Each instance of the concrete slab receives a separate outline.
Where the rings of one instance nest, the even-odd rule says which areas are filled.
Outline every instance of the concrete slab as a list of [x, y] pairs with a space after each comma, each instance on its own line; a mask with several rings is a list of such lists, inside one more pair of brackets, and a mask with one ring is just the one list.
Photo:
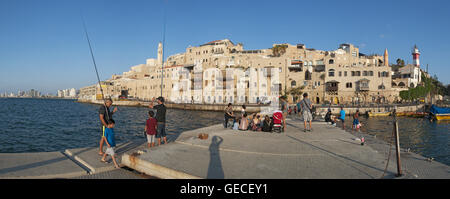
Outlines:
[[18, 179], [22, 178], [26, 179], [41, 178], [69, 178], [84, 175], [86, 174], [86, 171], [80, 167], [75, 163], [60, 152], [44, 152], [40, 153], [0, 153], [0, 178], [5, 179]]
[[[74, 158], [74, 159], [82, 164], [90, 170], [89, 173], [92, 174], [114, 170], [115, 170], [114, 165], [110, 156], [107, 156], [106, 160], [110, 163], [104, 163], [100, 161], [103, 156], [98, 155], [99, 147], [88, 147], [84, 148], [68, 149], [64, 152], [69, 156]], [[121, 165], [121, 155], [126, 152], [142, 145], [145, 141], [144, 140], [141, 142], [130, 142], [117, 144], [116, 149], [116, 159], [118, 164]], [[103, 149], [106, 150], [106, 147]]]

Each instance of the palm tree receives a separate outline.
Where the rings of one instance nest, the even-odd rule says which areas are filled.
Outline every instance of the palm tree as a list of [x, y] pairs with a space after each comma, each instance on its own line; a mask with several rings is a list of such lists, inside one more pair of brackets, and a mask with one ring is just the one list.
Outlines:
[[294, 87], [288, 90], [287, 94], [289, 94], [293, 96], [295, 98], [293, 99], [298, 99], [303, 93], [303, 88], [304, 90], [305, 86], [301, 86], [299, 87]]
[[276, 57], [278, 57], [285, 53], [288, 46], [284, 44], [280, 45], [276, 45], [273, 47], [272, 48], [272, 55]]

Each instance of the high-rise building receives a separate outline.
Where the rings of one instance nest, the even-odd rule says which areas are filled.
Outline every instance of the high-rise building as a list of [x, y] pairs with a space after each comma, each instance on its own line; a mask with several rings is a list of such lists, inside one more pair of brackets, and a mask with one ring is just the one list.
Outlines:
[[76, 97], [76, 92], [75, 88], [71, 88], [69, 92], [69, 96], [72, 97]]

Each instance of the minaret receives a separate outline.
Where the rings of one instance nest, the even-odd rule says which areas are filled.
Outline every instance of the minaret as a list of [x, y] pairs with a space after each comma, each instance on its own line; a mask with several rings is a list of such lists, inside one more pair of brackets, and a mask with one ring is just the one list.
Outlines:
[[415, 44], [413, 51], [412, 49], [413, 61], [413, 65], [417, 67], [420, 67], [420, 62], [419, 60], [420, 54], [419, 50]]
[[384, 60], [385, 66], [389, 66], [388, 51], [386, 47], [384, 54]]
[[162, 63], [163, 49], [162, 43], [160, 41], [158, 45], [158, 50], [157, 61], [158, 61], [157, 63], [158, 65]]

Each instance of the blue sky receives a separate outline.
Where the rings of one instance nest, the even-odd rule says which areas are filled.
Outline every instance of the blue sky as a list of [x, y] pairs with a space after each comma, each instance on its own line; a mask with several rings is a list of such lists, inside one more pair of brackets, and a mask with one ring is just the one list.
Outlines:
[[57, 89], [78, 88], [96, 83], [96, 77], [83, 29], [81, 17], [83, 15], [86, 21], [101, 79], [104, 80], [128, 70], [131, 66], [144, 63], [147, 58], [156, 58], [157, 46], [163, 35], [163, 11], [165, 5], [167, 14], [166, 43], [166, 56], [183, 52], [189, 45], [196, 46], [210, 41], [227, 38], [244, 44], [244, 49], [258, 49], [269, 48], [275, 43], [305, 44], [309, 48], [324, 50], [334, 50], [342, 43], [351, 43], [360, 47], [360, 52], [367, 54], [375, 53], [382, 54], [388, 47], [391, 63], [399, 57], [412, 64], [411, 48], [417, 44], [422, 53], [421, 58], [422, 69], [429, 63], [429, 71], [446, 84], [450, 83], [449, 71], [450, 39], [450, 1], [443, 0], [419, 1], [414, 0], [402, 1], [378, 1], [353, 0], [330, 1], [246, 0], [217, 1], [211, 0], [152, 0], [75, 0], [0, 0], [0, 92], [14, 92], [21, 90], [37, 89], [44, 93], [56, 93]]

